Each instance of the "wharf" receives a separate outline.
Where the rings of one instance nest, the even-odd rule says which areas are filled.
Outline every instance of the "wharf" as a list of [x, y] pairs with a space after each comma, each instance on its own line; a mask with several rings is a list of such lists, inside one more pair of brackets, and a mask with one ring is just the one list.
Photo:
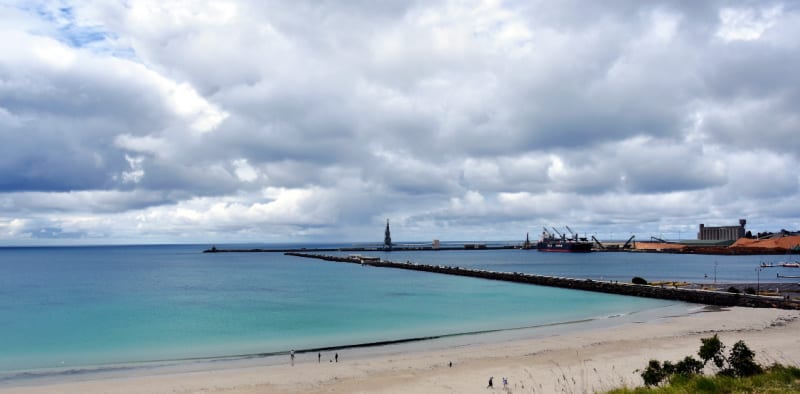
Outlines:
[[400, 262], [369, 260], [356, 257], [338, 256], [293, 252], [288, 252], [287, 255], [337, 262], [360, 264], [364, 266], [369, 266], [412, 270], [504, 281], [581, 290], [651, 298], [675, 300], [685, 302], [719, 306], [738, 306], [760, 308], [774, 308], [800, 310], [800, 302], [791, 298], [725, 292], [700, 289], [691, 289], [665, 286], [639, 285], [629, 283], [546, 276], [515, 272], [504, 272], [470, 269], [453, 266], [443, 266], [419, 264], [408, 261], [404, 263]]

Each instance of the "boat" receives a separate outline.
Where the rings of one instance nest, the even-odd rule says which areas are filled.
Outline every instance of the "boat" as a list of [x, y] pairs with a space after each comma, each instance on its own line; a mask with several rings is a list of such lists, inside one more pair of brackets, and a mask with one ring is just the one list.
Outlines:
[[762, 262], [761, 264], [760, 262], [760, 267], [765, 268], [777, 267], [776, 266], [776, 264], [772, 263]]
[[777, 276], [777, 278], [794, 278], [792, 279], [800, 278], [800, 276], [796, 275], [788, 275], [776, 274]]
[[568, 237], [554, 228], [553, 229], [555, 233], [550, 233], [545, 227], [541, 237], [536, 246], [537, 250], [543, 252], [582, 252], [584, 253], [592, 251], [592, 243], [584, 237], [580, 237], [568, 227], [567, 228], [573, 236]]
[[778, 264], [782, 267], [791, 268], [800, 268], [800, 263], [798, 262], [785, 262]]

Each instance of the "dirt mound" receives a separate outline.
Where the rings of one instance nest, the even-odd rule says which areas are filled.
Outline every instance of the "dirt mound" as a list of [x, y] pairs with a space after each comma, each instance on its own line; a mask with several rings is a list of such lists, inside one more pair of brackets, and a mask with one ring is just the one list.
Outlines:
[[635, 249], [640, 250], [656, 250], [677, 249], [681, 249], [686, 245], [678, 244], [667, 243], [645, 242], [636, 242]]
[[787, 236], [771, 239], [752, 239], [742, 238], [736, 241], [731, 247], [734, 248], [754, 248], [777, 249], [784, 249], [788, 250], [800, 245], [800, 236]]

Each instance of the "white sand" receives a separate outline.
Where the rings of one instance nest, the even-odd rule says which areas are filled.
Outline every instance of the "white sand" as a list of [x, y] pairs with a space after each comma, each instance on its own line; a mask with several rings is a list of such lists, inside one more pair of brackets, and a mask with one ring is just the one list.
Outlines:
[[[483, 393], [495, 391], [548, 393], [555, 392], [596, 392], [622, 386], [637, 386], [643, 384], [638, 372], [652, 358], [676, 361], [688, 355], [696, 355], [701, 339], [717, 333], [728, 348], [741, 338], [753, 350], [762, 364], [777, 362], [800, 366], [800, 312], [768, 309], [731, 308], [727, 310], [700, 313], [643, 323], [628, 323], [621, 327], [570, 332], [535, 340], [527, 339], [488, 344], [459, 346], [441, 350], [417, 350], [394, 354], [368, 355], [351, 359], [346, 350], [340, 352], [340, 362], [318, 364], [316, 354], [299, 354], [295, 366], [278, 365], [103, 379], [0, 389], [0, 393]], [[486, 389], [489, 376], [494, 376], [494, 390]], [[502, 377], [508, 378], [509, 386], [503, 390]]]

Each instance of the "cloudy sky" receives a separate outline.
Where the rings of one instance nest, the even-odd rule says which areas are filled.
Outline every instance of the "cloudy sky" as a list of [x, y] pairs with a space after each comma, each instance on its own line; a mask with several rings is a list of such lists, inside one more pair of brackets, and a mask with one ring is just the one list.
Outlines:
[[322, 1], [314, 0], [168, 1], [153, 0], [1, 1], [0, 17], [0, 245], [52, 244], [382, 241], [385, 219], [391, 218], [394, 240], [513, 240], [538, 235], [542, 226], [565, 226], [603, 238], [696, 237], [697, 224], [732, 225], [746, 217], [751, 231], [800, 229], [800, 3], [792, 1]]

